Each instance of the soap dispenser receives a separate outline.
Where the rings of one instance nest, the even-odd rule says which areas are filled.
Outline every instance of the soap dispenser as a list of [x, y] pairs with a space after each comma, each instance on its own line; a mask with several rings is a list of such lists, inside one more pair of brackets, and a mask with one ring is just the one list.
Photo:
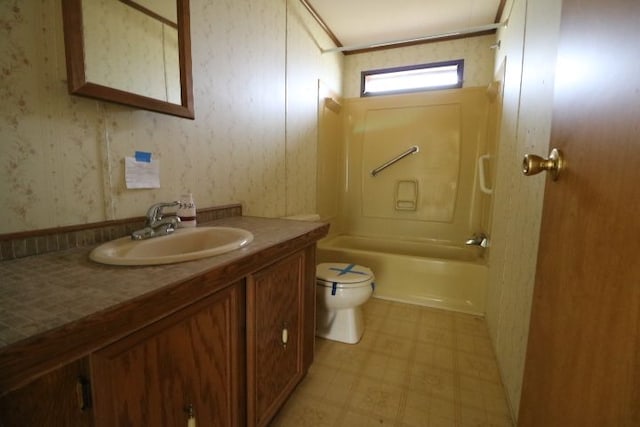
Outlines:
[[178, 225], [179, 228], [183, 228], [196, 227], [196, 209], [192, 194], [188, 193], [181, 196], [180, 199], [180, 206], [177, 211], [177, 215], [181, 221]]

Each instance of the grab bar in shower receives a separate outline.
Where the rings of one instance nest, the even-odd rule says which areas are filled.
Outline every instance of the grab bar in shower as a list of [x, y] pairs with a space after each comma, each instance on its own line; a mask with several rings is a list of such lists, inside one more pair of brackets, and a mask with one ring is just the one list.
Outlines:
[[409, 148], [409, 149], [388, 161], [379, 166], [371, 171], [371, 175], [374, 177], [379, 173], [385, 169], [390, 166], [409, 155], [415, 153], [419, 152], [419, 146], [413, 146]]
[[493, 189], [487, 186], [486, 181], [486, 177], [485, 162], [490, 160], [491, 156], [487, 154], [479, 157], [478, 160], [478, 168], [479, 182], [480, 190], [484, 193], [490, 195], [493, 193]]

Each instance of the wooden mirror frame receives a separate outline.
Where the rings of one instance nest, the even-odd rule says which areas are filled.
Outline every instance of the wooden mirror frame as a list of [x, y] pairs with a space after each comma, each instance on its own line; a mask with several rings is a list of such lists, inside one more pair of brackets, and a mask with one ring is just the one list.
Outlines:
[[194, 119], [191, 53], [189, 0], [177, 0], [177, 12], [180, 79], [181, 95], [181, 104], [175, 104], [160, 100], [94, 83], [88, 82], [86, 78], [82, 13], [82, 0], [62, 0], [62, 5], [68, 88], [70, 94], [78, 95], [112, 102], [185, 118]]

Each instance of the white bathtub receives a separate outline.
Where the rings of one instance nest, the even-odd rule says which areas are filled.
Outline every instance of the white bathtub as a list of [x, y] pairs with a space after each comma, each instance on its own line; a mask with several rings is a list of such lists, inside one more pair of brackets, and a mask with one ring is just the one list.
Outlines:
[[374, 297], [480, 315], [484, 315], [488, 271], [479, 248], [462, 246], [452, 246], [412, 241], [398, 241], [346, 235], [340, 235], [321, 240], [318, 244], [317, 262], [345, 262], [358, 264], [371, 268], [375, 276], [375, 286]]

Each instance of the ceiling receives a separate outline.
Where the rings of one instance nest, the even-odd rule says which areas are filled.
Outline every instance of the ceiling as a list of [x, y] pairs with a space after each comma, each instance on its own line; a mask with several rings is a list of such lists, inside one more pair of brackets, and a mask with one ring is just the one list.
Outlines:
[[445, 33], [494, 24], [497, 16], [504, 7], [505, 0], [301, 0], [308, 4], [341, 46], [348, 47], [359, 47], [386, 42], [419, 38], [436, 34]]

